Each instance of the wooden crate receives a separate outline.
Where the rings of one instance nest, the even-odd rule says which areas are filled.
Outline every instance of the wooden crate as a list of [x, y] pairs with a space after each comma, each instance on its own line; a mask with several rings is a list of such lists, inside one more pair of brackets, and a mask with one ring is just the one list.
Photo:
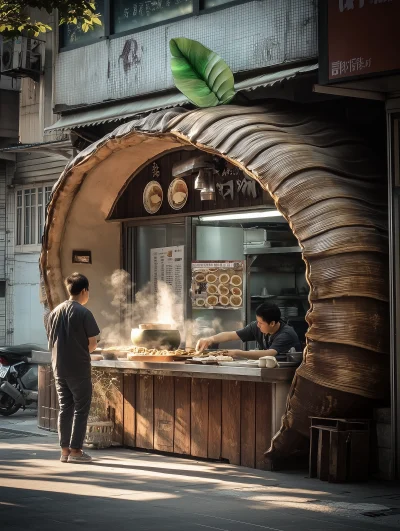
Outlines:
[[367, 481], [369, 476], [370, 446], [370, 421], [363, 419], [339, 419], [317, 418], [313, 417], [311, 421], [310, 434], [310, 446], [309, 473], [310, 477], [316, 477], [323, 481], [336, 482], [350, 482]]

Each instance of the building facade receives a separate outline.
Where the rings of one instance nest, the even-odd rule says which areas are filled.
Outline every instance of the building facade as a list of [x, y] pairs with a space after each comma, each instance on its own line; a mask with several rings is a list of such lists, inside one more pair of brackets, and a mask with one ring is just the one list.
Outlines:
[[[43, 325], [42, 309], [40, 304], [38, 262], [45, 217], [45, 207], [53, 185], [72, 153], [68, 142], [60, 141], [65, 136], [48, 135], [44, 139], [44, 128], [52, 124], [57, 118], [53, 113], [53, 84], [56, 38], [56, 31], [45, 34], [39, 44], [41, 67], [37, 73], [29, 74], [17, 70], [4, 72], [1, 83], [8, 83], [8, 91], [1, 91], [1, 127], [8, 126], [0, 132], [3, 136], [0, 157], [0, 194], [0, 342], [7, 345], [28, 343], [46, 346], [47, 340]], [[56, 16], [40, 13], [41, 20], [55, 26]]]

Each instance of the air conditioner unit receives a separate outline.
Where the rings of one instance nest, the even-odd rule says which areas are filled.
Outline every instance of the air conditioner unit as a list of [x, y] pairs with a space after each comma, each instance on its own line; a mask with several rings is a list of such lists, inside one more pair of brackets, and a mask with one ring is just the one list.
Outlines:
[[1, 74], [14, 77], [30, 77], [35, 78], [41, 73], [42, 67], [42, 50], [43, 42], [36, 39], [19, 36], [15, 38], [7, 40], [2, 39], [1, 46]]

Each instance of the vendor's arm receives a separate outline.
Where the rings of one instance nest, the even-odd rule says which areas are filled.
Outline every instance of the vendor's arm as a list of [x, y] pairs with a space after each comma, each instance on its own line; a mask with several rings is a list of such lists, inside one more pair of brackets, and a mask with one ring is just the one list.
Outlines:
[[248, 351], [238, 350], [229, 350], [227, 354], [228, 355], [232, 356], [234, 358], [244, 358], [257, 360], [261, 357], [268, 356], [275, 356], [277, 355], [277, 351], [273, 349], [269, 349], [267, 350], [252, 350]]
[[196, 351], [201, 352], [209, 348], [213, 344], [218, 344], [231, 341], [236, 341], [240, 339], [238, 335], [234, 330], [229, 332], [224, 332], [205, 338], [199, 339], [196, 345]]

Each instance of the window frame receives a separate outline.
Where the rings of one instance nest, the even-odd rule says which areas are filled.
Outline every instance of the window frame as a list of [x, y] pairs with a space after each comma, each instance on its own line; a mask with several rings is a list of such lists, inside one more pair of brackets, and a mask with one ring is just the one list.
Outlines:
[[104, 0], [105, 4], [104, 13], [104, 19], [105, 35], [88, 42], [64, 45], [62, 33], [63, 26], [59, 30], [59, 52], [61, 53], [88, 46], [107, 40], [115, 39], [135, 34], [172, 23], [191, 18], [209, 14], [236, 6], [255, 1], [253, 0], [231, 0], [230, 2], [209, 8], [204, 8], [204, 0], [193, 0], [193, 12], [190, 14], [166, 19], [166, 20], [117, 33], [112, 33], [112, 17], [111, 2], [114, 0]]
[[[51, 194], [53, 183], [49, 182], [41, 184], [28, 184], [15, 188], [15, 240], [14, 242], [15, 252], [39, 252], [41, 248], [41, 240], [43, 235], [46, 213], [46, 206]], [[34, 208], [34, 237], [35, 243], [25, 243], [26, 227], [26, 210], [27, 206], [25, 200], [27, 190], [35, 190], [35, 205], [27, 205], [30, 209]], [[42, 194], [41, 204], [39, 203], [39, 190]], [[32, 235], [32, 224], [29, 224], [29, 231]], [[22, 198], [21, 205], [17, 204], [20, 196]], [[42, 233], [39, 239], [39, 229], [41, 229]], [[41, 209], [41, 215], [39, 220], [39, 213]]]

